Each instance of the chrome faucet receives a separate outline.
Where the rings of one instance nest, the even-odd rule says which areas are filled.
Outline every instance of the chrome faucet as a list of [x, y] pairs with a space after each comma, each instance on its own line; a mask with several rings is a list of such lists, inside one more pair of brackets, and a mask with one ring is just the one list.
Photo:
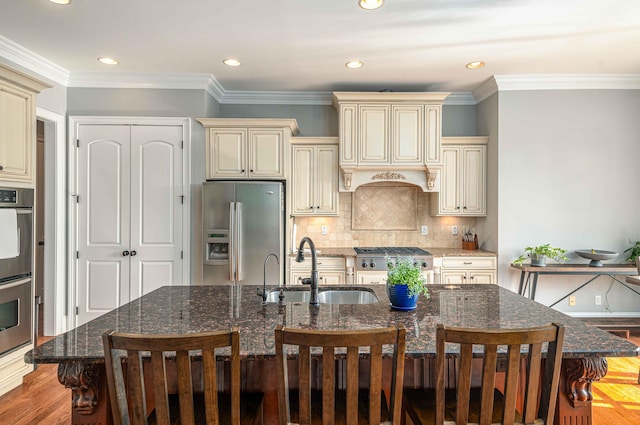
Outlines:
[[265, 259], [263, 269], [263, 288], [262, 292], [258, 291], [258, 295], [262, 296], [262, 300], [263, 305], [266, 304], [267, 297], [266, 284], [266, 269], [267, 263], [270, 257], [274, 257], [278, 265], [279, 263], [279, 259], [277, 255], [273, 253], [269, 253]]
[[312, 240], [308, 237], [303, 237], [300, 242], [296, 258], [296, 262], [300, 262], [304, 261], [304, 254], [303, 247], [306, 242], [309, 246], [311, 251], [312, 261], [311, 277], [302, 279], [302, 284], [309, 284], [311, 287], [311, 292], [309, 302], [310, 305], [319, 305], [318, 288], [318, 282], [317, 259], [316, 249], [314, 244]]

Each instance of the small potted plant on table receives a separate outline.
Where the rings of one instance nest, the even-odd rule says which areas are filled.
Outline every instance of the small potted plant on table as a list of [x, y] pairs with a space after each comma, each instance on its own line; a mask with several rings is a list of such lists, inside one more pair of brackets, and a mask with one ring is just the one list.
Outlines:
[[[526, 247], [525, 252], [531, 260], [531, 266], [545, 267], [547, 258], [551, 258], [560, 263], [570, 259], [564, 255], [566, 251], [565, 249], [553, 247], [549, 244], [532, 247]], [[526, 258], [523, 254], [517, 259], [512, 263], [516, 265], [521, 265]]]
[[387, 291], [392, 308], [398, 310], [412, 310], [416, 308], [418, 298], [421, 293], [428, 297], [428, 290], [425, 284], [425, 279], [422, 275], [420, 265], [414, 263], [412, 258], [407, 257], [405, 258], [398, 258], [394, 264], [388, 261], [387, 282]]

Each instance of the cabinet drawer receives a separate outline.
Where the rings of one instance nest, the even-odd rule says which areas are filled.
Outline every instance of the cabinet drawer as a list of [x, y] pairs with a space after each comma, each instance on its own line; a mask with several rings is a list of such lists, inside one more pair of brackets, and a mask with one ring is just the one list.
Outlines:
[[[335, 269], [340, 270], [344, 272], [345, 268], [345, 259], [338, 257], [318, 257], [317, 262], [318, 271], [323, 270]], [[310, 254], [305, 254], [305, 259], [303, 262], [299, 263], [295, 261], [295, 257], [290, 259], [290, 266], [291, 270], [310, 270], [312, 263]]]
[[496, 269], [496, 257], [443, 257], [442, 262], [442, 269], [458, 269], [462, 268], [467, 269], [473, 268], [474, 269]]

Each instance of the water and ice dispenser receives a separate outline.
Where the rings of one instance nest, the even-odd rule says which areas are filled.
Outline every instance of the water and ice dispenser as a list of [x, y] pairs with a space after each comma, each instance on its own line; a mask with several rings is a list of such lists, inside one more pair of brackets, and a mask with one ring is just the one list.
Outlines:
[[228, 229], [207, 229], [204, 233], [205, 249], [204, 264], [217, 265], [228, 264], [229, 258], [229, 233]]

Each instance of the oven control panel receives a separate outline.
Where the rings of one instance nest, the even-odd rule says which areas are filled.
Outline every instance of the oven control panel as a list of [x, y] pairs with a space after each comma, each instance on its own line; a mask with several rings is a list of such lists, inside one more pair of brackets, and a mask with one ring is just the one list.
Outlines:
[[13, 189], [0, 189], [0, 204], [14, 205], [17, 204], [18, 198], [17, 194], [17, 190]]

